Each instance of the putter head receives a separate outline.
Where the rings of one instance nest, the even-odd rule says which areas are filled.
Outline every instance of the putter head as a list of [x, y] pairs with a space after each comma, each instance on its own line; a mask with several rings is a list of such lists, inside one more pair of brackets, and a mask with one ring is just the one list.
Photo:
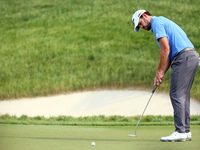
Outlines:
[[129, 134], [128, 135], [128, 136], [133, 137], [137, 137], [137, 135]]

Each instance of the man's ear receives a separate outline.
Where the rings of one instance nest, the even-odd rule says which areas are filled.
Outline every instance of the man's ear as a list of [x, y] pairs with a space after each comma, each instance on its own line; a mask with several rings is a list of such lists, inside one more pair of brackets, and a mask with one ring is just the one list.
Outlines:
[[147, 18], [147, 15], [144, 13], [141, 15], [145, 18]]

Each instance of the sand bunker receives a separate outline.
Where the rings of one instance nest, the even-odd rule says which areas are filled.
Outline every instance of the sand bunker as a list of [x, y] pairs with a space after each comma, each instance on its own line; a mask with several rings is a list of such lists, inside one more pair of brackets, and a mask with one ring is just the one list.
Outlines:
[[[53, 96], [49, 97], [31, 98], [27, 98], [15, 100], [4, 101], [0, 101], [0, 114], [7, 114], [14, 115], [18, 116], [25, 115], [33, 117], [34, 116], [42, 116], [46, 117], [57, 116], [61, 115], [78, 117], [81, 116], [86, 116], [103, 115], [108, 116], [115, 115], [130, 116], [141, 115], [151, 95], [151, 91], [149, 92], [138, 91], [126, 90], [111, 90], [109, 91], [105, 90], [100, 91], [93, 91], [74, 93], [70, 94]], [[155, 92], [152, 98], [144, 115], [173, 115], [173, 111], [172, 107], [171, 102], [168, 95], [160, 94]], [[191, 114], [194, 115], [200, 114], [200, 104], [195, 101], [191, 100]]]

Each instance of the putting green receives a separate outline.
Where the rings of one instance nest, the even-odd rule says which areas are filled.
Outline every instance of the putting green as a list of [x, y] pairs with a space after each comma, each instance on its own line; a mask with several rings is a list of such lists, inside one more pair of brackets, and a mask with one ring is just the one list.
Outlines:
[[[166, 142], [160, 142], [160, 137], [169, 135], [173, 132], [174, 128], [173, 126], [139, 126], [137, 132], [137, 137], [129, 137], [128, 134], [130, 133], [134, 134], [134, 127], [118, 127], [120, 126], [114, 127], [101, 127], [69, 126], [50, 126], [42, 125], [44, 126], [36, 125], [0, 125], [0, 149], [3, 150], [67, 150], [88, 150], [92, 149], [99, 150], [123, 150], [127, 149], [136, 150], [156, 150], [154, 149], [163, 150], [171, 150], [176, 149], [187, 150], [185, 149], [195, 150], [200, 149], [200, 126], [191, 126], [191, 130], [193, 134], [192, 141], [182, 142], [174, 142], [170, 143]], [[96, 142], [96, 146], [91, 146], [91, 142]]]

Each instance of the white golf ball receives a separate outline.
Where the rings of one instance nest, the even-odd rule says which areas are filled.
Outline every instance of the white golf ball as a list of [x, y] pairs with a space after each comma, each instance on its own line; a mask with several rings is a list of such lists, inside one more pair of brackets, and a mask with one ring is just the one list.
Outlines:
[[95, 142], [92, 142], [91, 145], [94, 146], [95, 146]]

